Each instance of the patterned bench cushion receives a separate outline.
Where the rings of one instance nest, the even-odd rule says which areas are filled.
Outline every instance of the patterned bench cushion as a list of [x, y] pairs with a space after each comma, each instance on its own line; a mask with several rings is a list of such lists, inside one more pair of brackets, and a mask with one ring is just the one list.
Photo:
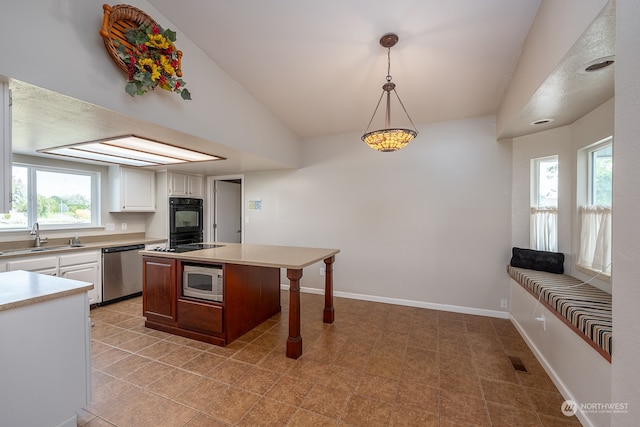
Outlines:
[[579, 285], [583, 282], [571, 276], [507, 266], [507, 270], [510, 276], [544, 304], [606, 358], [611, 362], [612, 340], [612, 299], [611, 295], [589, 284]]

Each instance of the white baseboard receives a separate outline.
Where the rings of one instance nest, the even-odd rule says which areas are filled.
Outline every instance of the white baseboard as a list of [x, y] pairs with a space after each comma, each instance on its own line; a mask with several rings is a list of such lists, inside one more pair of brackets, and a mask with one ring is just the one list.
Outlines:
[[[418, 301], [375, 296], [370, 295], [344, 292], [334, 291], [334, 296], [343, 298], [360, 300], [398, 305], [459, 313], [506, 319], [509, 319], [509, 312], [505, 312], [496, 310], [490, 310], [459, 306], [433, 303]], [[311, 288], [301, 287], [300, 292], [324, 295], [324, 289]], [[289, 284], [281, 284], [281, 290], [289, 290]]]

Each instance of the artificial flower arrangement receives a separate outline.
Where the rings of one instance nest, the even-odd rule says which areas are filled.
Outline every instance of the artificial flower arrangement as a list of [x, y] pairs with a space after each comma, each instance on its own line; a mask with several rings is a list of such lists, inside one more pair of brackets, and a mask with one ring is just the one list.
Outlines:
[[183, 99], [190, 100], [192, 95], [185, 87], [186, 83], [180, 78], [181, 74], [175, 74], [179, 63], [179, 52], [175, 47], [176, 33], [168, 29], [164, 30], [156, 24], [148, 26], [143, 24], [135, 28], [129, 28], [125, 33], [126, 40], [130, 43], [131, 48], [120, 42], [117, 46], [117, 51], [120, 58], [127, 66], [128, 81], [124, 89], [130, 96], [141, 95], [157, 87], [180, 94]]

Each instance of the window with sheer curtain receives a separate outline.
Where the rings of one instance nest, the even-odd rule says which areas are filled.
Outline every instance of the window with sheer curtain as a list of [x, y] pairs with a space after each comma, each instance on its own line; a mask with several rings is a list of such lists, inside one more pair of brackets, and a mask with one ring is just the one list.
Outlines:
[[608, 275], [611, 273], [611, 261], [612, 187], [613, 147], [610, 139], [603, 143], [599, 144], [589, 149], [587, 159], [587, 168], [588, 204], [580, 207], [579, 213], [580, 217], [580, 246], [577, 264], [581, 267]]
[[535, 250], [554, 251], [558, 250], [557, 240], [558, 192], [558, 156], [549, 156], [551, 157], [540, 158], [532, 160], [532, 188], [530, 226], [530, 247]]

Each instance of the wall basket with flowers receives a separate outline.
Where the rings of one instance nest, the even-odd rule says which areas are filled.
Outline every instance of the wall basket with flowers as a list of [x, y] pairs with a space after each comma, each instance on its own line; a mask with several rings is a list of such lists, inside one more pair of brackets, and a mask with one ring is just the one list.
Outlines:
[[185, 87], [186, 83], [181, 79], [182, 75], [181, 64], [182, 52], [175, 48], [176, 33], [168, 29], [163, 29], [150, 17], [140, 9], [124, 4], [112, 6], [103, 4], [104, 15], [103, 23], [99, 33], [103, 38], [108, 52], [118, 67], [127, 73], [128, 79], [125, 90], [130, 96], [141, 95], [157, 87], [180, 94], [183, 99], [190, 100], [192, 95]]

